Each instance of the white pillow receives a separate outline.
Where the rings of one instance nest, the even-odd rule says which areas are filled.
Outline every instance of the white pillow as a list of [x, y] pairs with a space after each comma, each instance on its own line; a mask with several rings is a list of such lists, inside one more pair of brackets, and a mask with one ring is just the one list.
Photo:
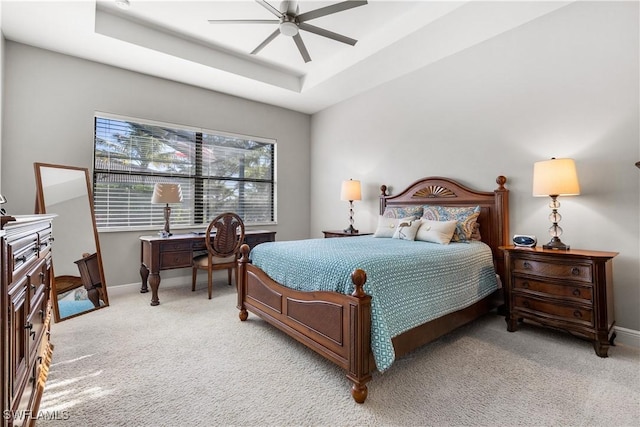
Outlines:
[[422, 221], [414, 240], [424, 241], [442, 244], [449, 244], [456, 229], [457, 222], [456, 220], [446, 221], [435, 221], [422, 218]]
[[398, 219], [398, 224], [394, 233], [392, 237], [396, 239], [408, 240], [413, 241], [419, 228], [421, 224], [421, 219], [416, 219], [413, 217], [408, 218]]
[[391, 238], [395, 232], [398, 220], [397, 218], [390, 218], [380, 215], [378, 221], [377, 229], [374, 234], [374, 237], [387, 238]]

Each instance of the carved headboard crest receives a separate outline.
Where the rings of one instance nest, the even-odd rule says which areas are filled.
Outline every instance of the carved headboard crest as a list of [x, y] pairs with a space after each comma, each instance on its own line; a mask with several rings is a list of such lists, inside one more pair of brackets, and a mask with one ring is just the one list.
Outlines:
[[411, 197], [414, 198], [454, 198], [458, 196], [451, 190], [445, 187], [438, 185], [430, 185], [422, 188], [415, 192]]

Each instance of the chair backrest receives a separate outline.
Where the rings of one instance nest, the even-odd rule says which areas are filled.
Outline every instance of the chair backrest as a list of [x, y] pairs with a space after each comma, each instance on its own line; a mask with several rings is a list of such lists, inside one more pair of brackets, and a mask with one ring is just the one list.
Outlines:
[[227, 257], [238, 253], [240, 247], [244, 241], [245, 231], [244, 224], [241, 218], [236, 213], [228, 212], [219, 215], [211, 221], [206, 231], [206, 238], [205, 240], [207, 249], [212, 256], [223, 257]]

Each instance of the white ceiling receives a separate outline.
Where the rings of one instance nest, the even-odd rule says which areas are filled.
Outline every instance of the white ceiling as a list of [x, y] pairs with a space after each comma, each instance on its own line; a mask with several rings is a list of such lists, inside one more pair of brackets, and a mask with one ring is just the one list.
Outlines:
[[[305, 64], [292, 39], [282, 34], [256, 55], [248, 54], [278, 27], [274, 24], [210, 24], [207, 19], [275, 19], [274, 15], [254, 1], [170, 1], [130, 0], [131, 8], [126, 11], [117, 8], [114, 0], [38, 1], [1, 0], [2, 31], [6, 39], [139, 72], [308, 113], [314, 113], [357, 94], [458, 52], [568, 4], [572, 1], [516, 1], [506, 2], [460, 1], [390, 1], [374, 0], [365, 5], [308, 21], [313, 25], [359, 40], [354, 47], [307, 32], [300, 33], [313, 61]], [[340, 2], [340, 1], [298, 1], [300, 13]], [[281, 1], [271, 0], [270, 4], [278, 8]]]

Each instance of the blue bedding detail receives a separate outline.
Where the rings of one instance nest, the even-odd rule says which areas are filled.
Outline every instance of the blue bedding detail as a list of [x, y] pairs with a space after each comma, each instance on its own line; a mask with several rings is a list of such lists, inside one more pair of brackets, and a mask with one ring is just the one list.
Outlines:
[[466, 307], [488, 295], [498, 288], [490, 247], [478, 241], [442, 245], [428, 242], [359, 236], [352, 237], [264, 243], [255, 247], [250, 255], [253, 264], [261, 269], [277, 282], [291, 288], [304, 291], [321, 290], [350, 294], [354, 288], [350, 276], [354, 269], [361, 268], [367, 273], [366, 292], [372, 296], [372, 308], [371, 343], [377, 367], [381, 372], [389, 368], [395, 359], [392, 338], [414, 327], [449, 313]]

